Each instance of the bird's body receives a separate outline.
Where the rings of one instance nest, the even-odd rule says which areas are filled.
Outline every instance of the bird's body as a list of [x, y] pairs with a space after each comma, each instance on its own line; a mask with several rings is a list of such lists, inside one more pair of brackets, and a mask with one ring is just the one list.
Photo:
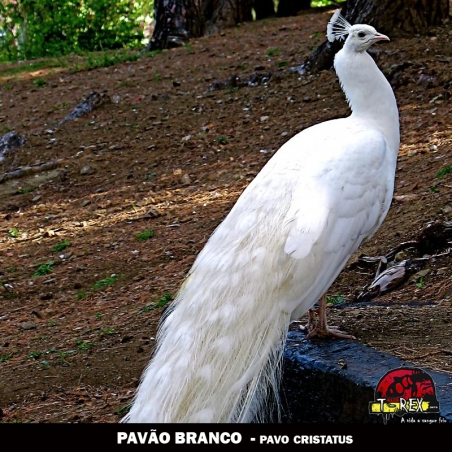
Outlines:
[[268, 392], [277, 393], [284, 342], [290, 322], [299, 318], [322, 297], [363, 240], [373, 235], [385, 218], [392, 198], [399, 139], [398, 111], [391, 87], [370, 56], [348, 44], [350, 37], [335, 59], [335, 68], [353, 112], [351, 116], [321, 123], [304, 130], [285, 143], [250, 184], [200, 253], [159, 331], [155, 354], [144, 374], [133, 405], [126, 419], [130, 422], [246, 422], [262, 419]]

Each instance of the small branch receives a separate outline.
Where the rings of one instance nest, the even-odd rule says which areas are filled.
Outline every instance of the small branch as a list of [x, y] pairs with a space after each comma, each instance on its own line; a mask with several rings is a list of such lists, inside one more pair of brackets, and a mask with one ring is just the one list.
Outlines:
[[41, 172], [59, 167], [66, 160], [62, 159], [58, 159], [36, 165], [21, 167], [7, 173], [0, 174], [0, 185], [8, 180], [15, 179], [23, 177], [27, 175]]
[[389, 251], [385, 256], [387, 260], [392, 260], [395, 256], [398, 253], [403, 250], [410, 248], [417, 248], [418, 244], [418, 241], [414, 240], [415, 241], [410, 241], [404, 242]]
[[435, 355], [440, 354], [452, 355], [452, 351], [451, 350], [441, 349], [440, 350], [434, 351], [421, 355], [417, 355], [409, 357], [403, 357], [402, 359], [409, 361], [411, 360], [418, 359], [422, 359], [431, 356]]

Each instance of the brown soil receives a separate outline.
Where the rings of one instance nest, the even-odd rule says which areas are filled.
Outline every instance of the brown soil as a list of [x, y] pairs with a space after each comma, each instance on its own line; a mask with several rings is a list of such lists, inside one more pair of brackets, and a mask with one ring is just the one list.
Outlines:
[[[27, 143], [3, 162], [1, 172], [63, 158], [63, 163], [55, 169], [0, 184], [0, 280], [13, 286], [12, 295], [0, 286], [0, 415], [3, 422], [117, 422], [129, 401], [152, 350], [157, 323], [163, 309], [157, 306], [166, 293], [174, 295], [199, 251], [245, 187], [276, 150], [293, 135], [312, 124], [349, 114], [333, 70], [301, 78], [286, 69], [300, 63], [324, 38], [329, 13], [322, 13], [246, 24], [193, 42], [189, 45], [134, 62], [88, 71], [61, 69], [29, 71], [1, 78], [1, 127], [27, 135]], [[414, 239], [430, 221], [451, 219], [452, 173], [438, 179], [438, 170], [452, 164], [451, 81], [452, 27], [448, 25], [431, 31], [430, 36], [396, 40], [376, 46], [372, 53], [386, 75], [404, 62], [392, 79], [400, 108], [402, 135], [395, 196], [389, 215], [377, 235], [358, 252], [377, 257], [402, 242]], [[372, 281], [375, 269], [345, 269], [329, 293], [344, 296], [342, 309], [329, 309], [329, 321], [356, 336], [358, 342], [401, 357], [424, 368], [452, 372], [451, 332], [452, 258], [445, 256], [427, 262], [428, 275], [414, 277], [401, 287], [365, 306], [352, 303], [357, 292]], [[207, 91], [209, 84], [235, 75], [246, 76], [254, 72], [275, 72], [268, 85]], [[105, 101], [89, 115], [55, 126], [91, 91], [105, 93]], [[50, 274], [34, 277], [39, 265], [54, 261]], [[142, 242], [136, 236], [150, 228], [156, 235]], [[71, 246], [57, 253], [52, 248], [67, 239]]]

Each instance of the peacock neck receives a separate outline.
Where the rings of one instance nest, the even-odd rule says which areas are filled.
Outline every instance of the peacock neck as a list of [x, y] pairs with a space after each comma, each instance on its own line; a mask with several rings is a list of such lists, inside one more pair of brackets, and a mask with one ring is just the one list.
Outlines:
[[366, 52], [358, 52], [344, 48], [336, 54], [334, 65], [338, 77], [352, 111], [351, 118], [359, 121], [363, 121], [367, 124], [378, 129], [385, 137], [390, 148], [397, 154], [400, 142], [399, 115], [395, 97], [391, 86], [370, 55]]

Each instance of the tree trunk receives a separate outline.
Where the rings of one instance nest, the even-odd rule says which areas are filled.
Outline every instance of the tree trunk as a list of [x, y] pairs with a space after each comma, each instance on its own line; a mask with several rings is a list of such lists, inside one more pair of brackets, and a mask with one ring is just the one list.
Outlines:
[[203, 6], [204, 0], [155, 0], [155, 26], [153, 35], [146, 49], [147, 50], [152, 50], [169, 48], [181, 45], [187, 42], [189, 38], [203, 36], [205, 27], [205, 18], [203, 14]]
[[405, 33], [426, 33], [431, 26], [441, 25], [449, 14], [449, 0], [352, 0], [348, 0], [343, 10], [344, 17], [352, 24], [361, 23], [365, 23], [370, 24], [383, 33], [395, 36]]
[[277, 13], [279, 17], [291, 16], [295, 16], [300, 10], [309, 9], [311, 6], [311, 0], [280, 0], [278, 4]]
[[224, 28], [230, 27], [242, 22], [251, 21], [252, 19], [252, 12], [253, 0], [204, 0], [204, 12], [206, 19], [206, 34], [213, 34]]
[[256, 20], [259, 20], [270, 17], [275, 15], [275, 8], [274, 1], [272, 0], [254, 0], [254, 8], [256, 15]]
[[[363, 23], [372, 25], [379, 31], [393, 37], [401, 34], [428, 33], [429, 27], [442, 24], [449, 14], [449, 0], [348, 0], [342, 11], [345, 18], [352, 24]], [[313, 52], [302, 65], [303, 69], [307, 71], [318, 71], [331, 68], [335, 54], [343, 44], [338, 41], [330, 44], [327, 40]]]

